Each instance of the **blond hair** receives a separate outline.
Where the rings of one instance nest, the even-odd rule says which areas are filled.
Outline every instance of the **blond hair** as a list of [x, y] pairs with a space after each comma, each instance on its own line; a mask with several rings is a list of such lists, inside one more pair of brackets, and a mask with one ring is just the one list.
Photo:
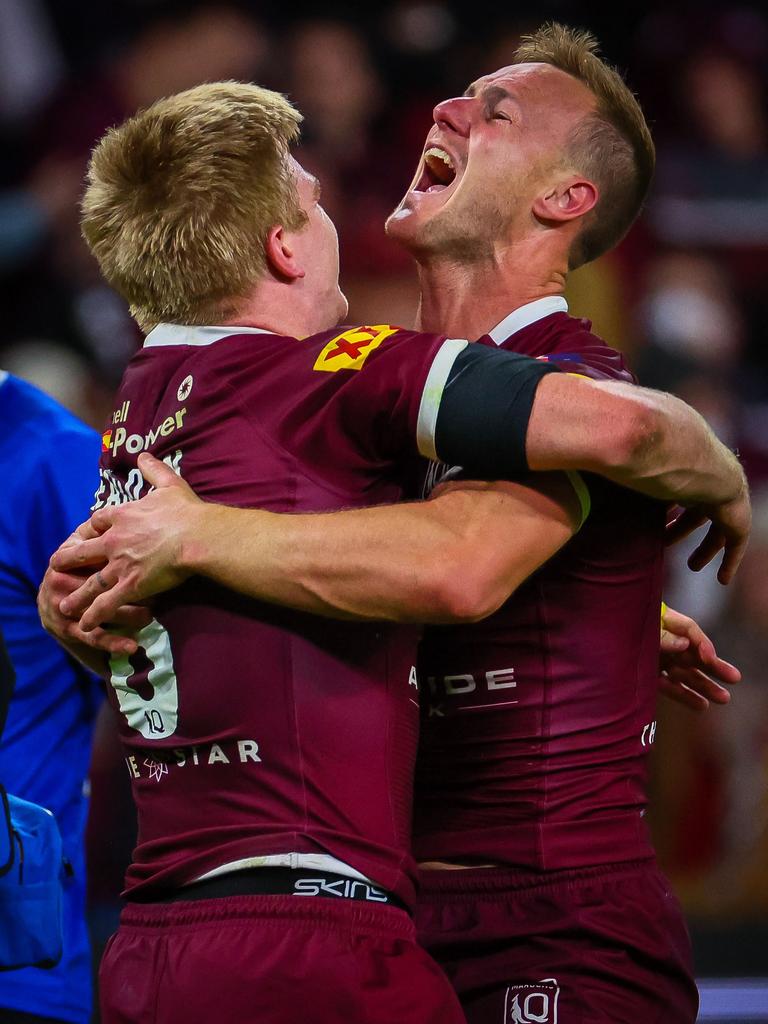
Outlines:
[[82, 232], [107, 281], [128, 301], [132, 313], [144, 330], [161, 321], [196, 324], [219, 323], [235, 314], [238, 301], [249, 293], [265, 271], [265, 238], [275, 223], [296, 231], [305, 221], [288, 159], [289, 145], [298, 137], [301, 115], [282, 95], [250, 84], [223, 82], [202, 85], [159, 101], [106, 133], [92, 154], [82, 209]]
[[589, 32], [571, 29], [556, 23], [548, 23], [532, 35], [524, 37], [515, 54], [514, 63], [544, 63], [552, 65], [576, 78], [589, 88], [597, 100], [596, 109], [575, 127], [569, 140], [568, 156], [579, 170], [593, 179], [600, 192], [598, 203], [587, 219], [569, 254], [571, 269], [593, 260], [616, 245], [626, 233], [640, 212], [652, 179], [655, 163], [655, 146], [639, 103], [618, 72], [598, 57], [598, 42]]

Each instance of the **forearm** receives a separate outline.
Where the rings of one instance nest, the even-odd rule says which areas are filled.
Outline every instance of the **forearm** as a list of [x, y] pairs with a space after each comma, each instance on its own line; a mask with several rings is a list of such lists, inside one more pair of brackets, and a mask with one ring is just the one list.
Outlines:
[[580, 518], [572, 485], [564, 478], [540, 478], [540, 491], [514, 484], [465, 482], [427, 502], [314, 515], [283, 515], [213, 506], [199, 506], [180, 550], [185, 572], [196, 572], [249, 596], [328, 616], [426, 623], [474, 621], [494, 612], [517, 586], [570, 538]]
[[615, 482], [655, 498], [690, 505], [712, 505], [731, 501], [742, 493], [746, 483], [738, 460], [715, 436], [701, 415], [677, 397], [621, 383], [578, 380], [564, 376], [548, 376], [539, 386], [528, 433], [528, 459], [531, 469], [582, 469], [595, 472]]
[[716, 505], [729, 502], [739, 497], [748, 486], [739, 459], [719, 440], [701, 415], [683, 401], [671, 395], [658, 392], [642, 391], [643, 400], [647, 402], [654, 422], [640, 439], [628, 462], [605, 474], [616, 482], [640, 491], [652, 497], [685, 505]]
[[460, 539], [450, 524], [425, 519], [416, 504], [310, 515], [279, 515], [262, 511], [207, 505], [200, 512], [193, 537], [183, 545], [181, 558], [184, 570], [205, 576], [224, 586], [254, 598], [336, 618], [342, 617], [417, 622], [445, 621], [446, 613], [439, 595], [437, 579], [442, 559], [449, 559]]

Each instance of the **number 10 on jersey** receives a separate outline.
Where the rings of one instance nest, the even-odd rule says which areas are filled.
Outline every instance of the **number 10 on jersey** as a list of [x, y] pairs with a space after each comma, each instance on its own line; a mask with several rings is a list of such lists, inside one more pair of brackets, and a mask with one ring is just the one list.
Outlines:
[[130, 683], [136, 671], [129, 658], [123, 654], [110, 657], [111, 678], [110, 682], [116, 693], [120, 708], [130, 726], [148, 740], [168, 738], [176, 732], [178, 717], [178, 689], [168, 632], [156, 619], [140, 630], [135, 638], [139, 646], [145, 653], [149, 663], [148, 682], [153, 688], [153, 696], [146, 701]]

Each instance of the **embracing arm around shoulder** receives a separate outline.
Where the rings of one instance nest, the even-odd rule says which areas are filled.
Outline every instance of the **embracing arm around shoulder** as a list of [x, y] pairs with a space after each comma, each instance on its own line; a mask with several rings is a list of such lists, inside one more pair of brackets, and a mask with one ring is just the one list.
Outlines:
[[594, 381], [566, 374], [550, 375], [539, 383], [530, 418], [526, 443], [528, 464], [532, 470], [579, 469], [592, 471], [654, 498], [686, 504], [719, 504], [737, 498], [745, 486], [743, 472], [736, 456], [718, 440], [701, 415], [676, 396], [617, 381]]
[[668, 530], [667, 540], [671, 544], [708, 522], [710, 528], [688, 561], [690, 568], [699, 570], [723, 550], [718, 579], [724, 585], [732, 580], [744, 555], [751, 526], [751, 507], [747, 480], [737, 457], [719, 441], [705, 421], [693, 408], [674, 396], [618, 382], [597, 382], [572, 376], [552, 374], [540, 382], [533, 405], [526, 442], [529, 467], [535, 470], [576, 467], [589, 470], [652, 497], [686, 506], [686, 510]]
[[461, 481], [442, 486], [430, 501], [331, 513], [287, 515], [215, 505], [200, 501], [186, 484], [163, 464], [143, 454], [139, 466], [156, 489], [141, 501], [98, 511], [84, 528], [91, 536], [74, 548], [62, 548], [51, 561], [56, 568], [102, 567], [61, 604], [61, 612], [89, 630], [113, 619], [118, 609], [174, 586], [192, 574], [201, 574], [244, 595], [328, 616], [426, 623], [474, 621], [493, 613], [522, 581], [557, 551], [576, 532], [584, 516], [585, 489], [579, 478], [564, 474], [541, 474], [531, 483]]
[[322, 614], [425, 623], [444, 623], [480, 620], [495, 611], [526, 578], [552, 556], [579, 528], [582, 510], [572, 483], [565, 474], [546, 474], [529, 483], [467, 481], [444, 485], [430, 501], [327, 514], [284, 516], [261, 514], [257, 526], [248, 510], [221, 509], [217, 526], [215, 509], [208, 532], [214, 543], [191, 541], [189, 568], [252, 596]]

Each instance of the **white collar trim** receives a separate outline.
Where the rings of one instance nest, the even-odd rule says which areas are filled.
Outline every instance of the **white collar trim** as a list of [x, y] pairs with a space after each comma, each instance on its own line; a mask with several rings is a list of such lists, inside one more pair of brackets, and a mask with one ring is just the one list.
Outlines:
[[0, 387], [4, 384], [7, 379], [9, 375], [8, 371], [0, 370]]
[[144, 343], [144, 347], [172, 346], [180, 345], [195, 346], [205, 346], [210, 345], [226, 337], [244, 334], [269, 334], [274, 333], [265, 329], [235, 325], [225, 326], [191, 326], [175, 324], [161, 323], [154, 328], [147, 336]]
[[562, 295], [544, 297], [526, 304], [513, 311], [488, 333], [490, 337], [497, 345], [501, 345], [513, 335], [522, 329], [556, 312], [568, 312], [568, 304]]

